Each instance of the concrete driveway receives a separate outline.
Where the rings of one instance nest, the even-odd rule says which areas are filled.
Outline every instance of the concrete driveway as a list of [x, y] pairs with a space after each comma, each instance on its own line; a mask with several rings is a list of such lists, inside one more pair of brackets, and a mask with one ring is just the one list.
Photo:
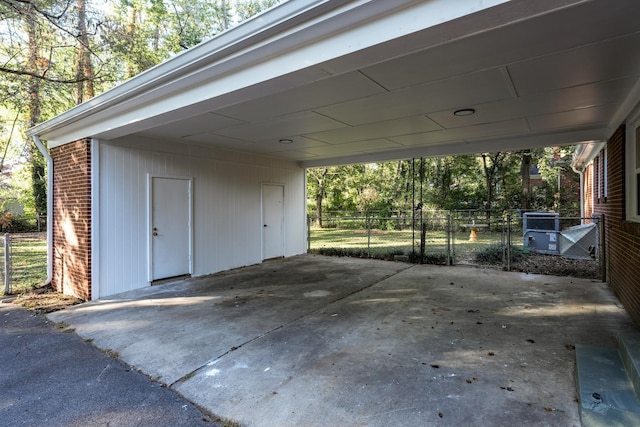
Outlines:
[[589, 280], [502, 272], [493, 270], [458, 267], [420, 266], [382, 261], [303, 255], [209, 276], [159, 285], [74, 307], [49, 315], [51, 321], [64, 322], [84, 339], [92, 339], [95, 346], [117, 352], [121, 359], [215, 414], [247, 426], [380, 426], [539, 425], [580, 426], [574, 375], [574, 343], [615, 346], [614, 336], [620, 331], [633, 330], [632, 323], [605, 284]]

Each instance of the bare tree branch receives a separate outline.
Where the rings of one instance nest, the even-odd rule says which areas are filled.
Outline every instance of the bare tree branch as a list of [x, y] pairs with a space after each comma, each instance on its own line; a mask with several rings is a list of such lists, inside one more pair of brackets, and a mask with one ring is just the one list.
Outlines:
[[0, 73], [4, 73], [22, 76], [27, 76], [39, 79], [45, 81], [53, 83], [69, 84], [73, 84], [85, 81], [96, 80], [92, 78], [72, 79], [60, 79], [48, 77], [44, 74], [35, 73], [24, 70], [16, 70], [0, 66]]
[[42, 9], [38, 7], [36, 3], [30, 0], [0, 0], [0, 4], [4, 4], [19, 13], [24, 14], [26, 11], [17, 5], [23, 5], [23, 7], [34, 10], [39, 14], [48, 19], [52, 19], [57, 20], [61, 19], [66, 13], [71, 3], [71, 0], [67, 0], [66, 4], [61, 12], [57, 15]]

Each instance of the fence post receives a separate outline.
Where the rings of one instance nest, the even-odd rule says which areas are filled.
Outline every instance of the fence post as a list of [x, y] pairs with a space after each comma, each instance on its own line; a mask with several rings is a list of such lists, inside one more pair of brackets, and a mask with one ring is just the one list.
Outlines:
[[506, 236], [507, 230], [506, 232], [507, 223], [505, 218], [503, 218], [501, 232], [501, 239], [502, 257], [502, 261], [503, 267], [507, 268], [506, 267]]
[[507, 232], [506, 245], [507, 251], [506, 249], [507, 257], [507, 271], [511, 271], [511, 238], [511, 215], [509, 212], [507, 215]]
[[367, 230], [367, 252], [368, 258], [371, 258], [371, 248], [370, 244], [371, 238], [371, 223], [369, 215], [367, 214], [366, 218]]
[[309, 215], [307, 215], [307, 252], [309, 253], [311, 249], [311, 216]]
[[446, 237], [446, 247], [447, 265], [452, 266], [453, 262], [451, 254], [451, 234], [452, 222], [451, 213], [447, 213]]
[[419, 264], [423, 264], [425, 260], [426, 238], [426, 222], [423, 221], [425, 220], [421, 220], [421, 231], [420, 252], [420, 260]]
[[10, 267], [10, 234], [5, 232], [4, 239], [4, 278], [5, 294], [11, 294]]

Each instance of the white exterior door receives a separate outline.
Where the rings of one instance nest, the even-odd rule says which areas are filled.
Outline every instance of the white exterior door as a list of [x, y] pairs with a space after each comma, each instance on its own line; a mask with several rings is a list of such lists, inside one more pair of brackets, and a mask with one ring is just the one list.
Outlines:
[[151, 281], [155, 280], [191, 274], [191, 179], [152, 177], [150, 182], [151, 190], [151, 207], [150, 211], [151, 239]]
[[264, 184], [262, 188], [262, 209], [263, 231], [262, 241], [263, 243], [263, 259], [275, 258], [284, 256], [284, 186], [280, 185]]

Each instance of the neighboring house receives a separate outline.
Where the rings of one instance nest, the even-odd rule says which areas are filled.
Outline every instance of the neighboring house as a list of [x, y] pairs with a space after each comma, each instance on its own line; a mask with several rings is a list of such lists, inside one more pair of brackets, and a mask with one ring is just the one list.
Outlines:
[[305, 167], [554, 146], [607, 140], [640, 102], [640, 3], [636, 0], [464, 0], [456, 1], [290, 0], [189, 50], [95, 98], [29, 130], [36, 143], [47, 141], [51, 178], [50, 278], [56, 288], [90, 300], [145, 286], [170, 276], [201, 275], [305, 252]]

